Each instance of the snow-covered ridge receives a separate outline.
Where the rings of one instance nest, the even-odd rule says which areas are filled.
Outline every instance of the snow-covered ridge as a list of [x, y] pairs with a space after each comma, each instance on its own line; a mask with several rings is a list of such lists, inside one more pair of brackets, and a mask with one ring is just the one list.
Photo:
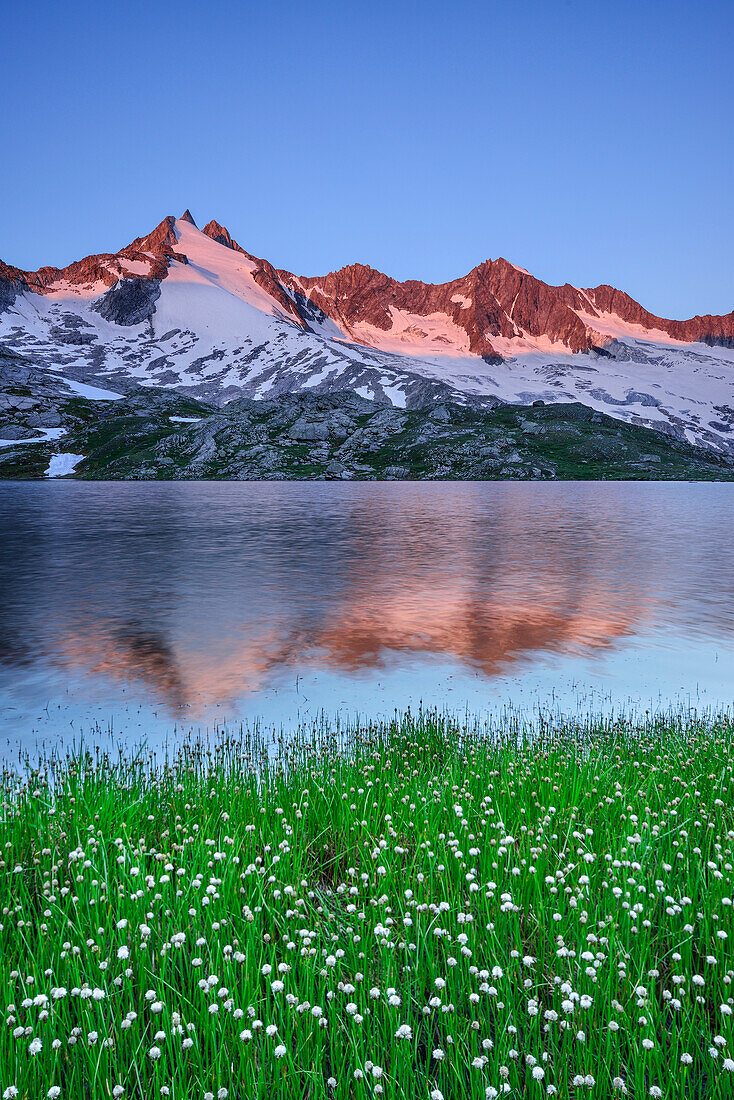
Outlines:
[[222, 404], [240, 395], [263, 397], [293, 392], [348, 389], [368, 397], [402, 406], [444, 397], [492, 397], [508, 401], [579, 401], [625, 420], [655, 426], [693, 442], [734, 453], [734, 315], [677, 322], [654, 317], [615, 288], [549, 287], [506, 260], [486, 261], [463, 278], [446, 284], [400, 283], [362, 264], [309, 280], [275, 268], [241, 249], [225, 228], [213, 221], [201, 232], [188, 215], [165, 219], [154, 231], [112, 256], [89, 257], [61, 271], [47, 268], [33, 274], [0, 264], [0, 344], [78, 385], [118, 394], [134, 383], [174, 389]]

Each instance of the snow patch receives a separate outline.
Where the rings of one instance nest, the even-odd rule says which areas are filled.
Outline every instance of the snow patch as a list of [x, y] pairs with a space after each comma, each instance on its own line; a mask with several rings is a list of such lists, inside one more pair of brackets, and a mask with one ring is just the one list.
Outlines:
[[406, 404], [406, 396], [404, 391], [398, 385], [394, 384], [395, 380], [387, 378], [380, 379], [380, 386], [386, 396], [394, 406], [401, 408], [405, 408]]
[[87, 384], [62, 376], [59, 380], [63, 382], [76, 393], [90, 400], [109, 400], [114, 401], [122, 399], [125, 396], [116, 392]]
[[573, 354], [567, 346], [560, 341], [554, 341], [546, 336], [534, 336], [520, 329], [520, 335], [512, 337], [504, 337], [487, 332], [483, 335], [491, 344], [496, 353], [504, 358], [508, 358], [538, 352], [570, 358]]
[[139, 277], [149, 275], [151, 268], [151, 264], [145, 261], [138, 261], [129, 259], [125, 257], [121, 257], [120, 262], [120, 266], [126, 276]]
[[44, 296], [53, 301], [67, 298], [76, 299], [91, 299], [96, 298], [110, 289], [109, 285], [101, 280], [83, 284], [77, 283], [64, 279], [59, 279], [45, 288]]
[[356, 323], [353, 328], [354, 335], [361, 342], [384, 351], [413, 355], [467, 355], [470, 351], [469, 335], [446, 314], [441, 312], [425, 315], [414, 314], [390, 305], [392, 325], [387, 331], [365, 322]]
[[49, 478], [63, 477], [73, 472], [76, 466], [84, 457], [84, 455], [67, 452], [53, 455], [50, 460], [46, 475]]
[[618, 338], [635, 338], [662, 343], [674, 347], [691, 347], [689, 342], [675, 339], [663, 330], [654, 328], [649, 329], [640, 324], [626, 321], [615, 314], [598, 312], [596, 315], [577, 310], [577, 315], [588, 326], [600, 334]]
[[66, 429], [62, 427], [57, 427], [53, 428], [42, 428], [38, 429], [42, 434], [36, 437], [10, 440], [0, 439], [0, 447], [5, 447], [46, 442], [50, 440], [56, 440], [62, 437], [66, 434]]

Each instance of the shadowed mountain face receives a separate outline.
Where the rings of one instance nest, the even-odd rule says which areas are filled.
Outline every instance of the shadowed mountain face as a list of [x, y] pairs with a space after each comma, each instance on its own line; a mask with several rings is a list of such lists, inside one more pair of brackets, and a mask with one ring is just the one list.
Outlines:
[[623, 420], [660, 427], [683, 439], [724, 451], [734, 450], [734, 313], [677, 320], [656, 317], [616, 287], [550, 286], [504, 259], [487, 260], [459, 279], [438, 285], [394, 279], [360, 263], [320, 276], [297, 276], [245, 251], [222, 225], [212, 220], [200, 232], [188, 211], [179, 220], [169, 215], [151, 232], [115, 253], [87, 257], [62, 269], [47, 267], [29, 273], [0, 262], [0, 346], [25, 356], [34, 364], [76, 380], [125, 390], [133, 383], [172, 389], [221, 405], [238, 396], [260, 398], [292, 393], [345, 391], [400, 406], [478, 395], [515, 402], [576, 400]]
[[[0, 583], [6, 596], [0, 606], [0, 699], [4, 692], [38, 691], [43, 706], [60, 693], [105, 692], [112, 683], [132, 702], [149, 699], [172, 715], [196, 716], [214, 705], [262, 699], [299, 675], [334, 675], [349, 683], [378, 683], [405, 669], [425, 679], [425, 699], [430, 699], [435, 668], [459, 669], [490, 687], [497, 676], [519, 676], [540, 665], [572, 667], [575, 661], [609, 662], [629, 658], [642, 639], [660, 633], [671, 647], [707, 636], [730, 648], [734, 622], [732, 510], [719, 507], [729, 486], [602, 486], [586, 485], [382, 485], [46, 485], [2, 488], [0, 517], [8, 534], [0, 551]], [[687, 492], [712, 493], [706, 544], [695, 543], [701, 501]], [[719, 577], [714, 597], [710, 577]]]

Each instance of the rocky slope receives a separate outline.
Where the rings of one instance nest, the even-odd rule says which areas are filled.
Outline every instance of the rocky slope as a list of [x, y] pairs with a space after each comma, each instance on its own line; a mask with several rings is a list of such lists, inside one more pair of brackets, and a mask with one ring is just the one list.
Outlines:
[[212, 220], [199, 232], [188, 210], [181, 218], [166, 217], [154, 230], [114, 254], [92, 255], [63, 269], [46, 267], [31, 273], [0, 263], [0, 347], [20, 355], [48, 375], [123, 393], [138, 385], [157, 386], [221, 406], [239, 397], [267, 399], [294, 393], [349, 392], [398, 407], [415, 408], [430, 402], [464, 402], [478, 396], [511, 403], [576, 401], [629, 423], [650, 426], [679, 439], [734, 455], [734, 313], [677, 321], [656, 317], [615, 287], [550, 286], [504, 259], [487, 260], [463, 277], [441, 285], [397, 281], [359, 263], [319, 277], [299, 277], [245, 251], [222, 225]]
[[220, 408], [174, 392], [142, 388], [115, 400], [79, 394], [57, 382], [55, 391], [35, 368], [24, 368], [24, 384], [7, 385], [0, 395], [0, 477], [71, 476], [94, 479], [296, 479], [339, 480], [577, 478], [734, 480], [734, 459], [678, 441], [666, 434], [623, 423], [580, 404], [513, 406], [475, 400], [467, 404], [446, 401], [408, 410], [374, 402], [351, 393], [286, 395], [268, 400], [237, 399]]

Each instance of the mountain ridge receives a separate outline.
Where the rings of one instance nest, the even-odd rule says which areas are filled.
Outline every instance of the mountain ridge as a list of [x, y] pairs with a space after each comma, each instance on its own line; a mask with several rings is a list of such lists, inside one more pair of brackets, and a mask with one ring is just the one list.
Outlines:
[[[584, 333], [566, 316], [567, 328], [543, 311], [552, 302], [575, 313], [600, 318], [604, 313], [688, 343], [720, 339], [734, 342], [734, 310], [727, 314], [697, 314], [685, 319], [664, 318], [650, 312], [625, 291], [606, 283], [584, 289], [568, 282], [558, 285], [547, 283], [504, 257], [483, 260], [464, 275], [438, 284], [415, 279], [399, 280], [359, 260], [318, 276], [297, 275], [247, 251], [235, 241], [226, 227], [212, 218], [200, 232], [228, 248], [240, 252], [263, 267], [274, 290], [278, 281], [290, 288], [298, 288], [331, 316], [328, 308], [336, 295], [323, 291], [324, 286], [333, 287], [337, 293], [350, 290], [359, 298], [349, 311], [339, 310], [338, 315], [350, 325], [354, 317], [370, 316], [370, 322], [387, 330], [389, 319], [379, 307], [367, 315], [359, 312], [364, 303], [359, 299], [365, 285], [373, 290], [386, 289], [421, 309], [430, 303], [446, 306], [445, 297], [450, 289], [459, 294], [462, 288], [488, 286], [499, 310], [486, 318], [497, 336], [515, 337], [524, 319], [530, 326], [526, 331], [535, 336], [562, 334], [562, 342], [573, 352], [601, 346], [591, 325], [582, 324]], [[117, 279], [134, 275], [144, 278], [166, 277], [162, 267], [173, 259], [186, 264], [186, 255], [176, 251], [176, 224], [181, 221], [199, 229], [189, 209], [178, 219], [168, 214], [153, 230], [113, 253], [90, 254], [61, 268], [48, 265], [31, 272], [0, 261], [0, 281], [18, 284], [37, 293], [48, 293], [59, 280], [81, 286], [98, 279], [111, 287]], [[506, 286], [514, 292], [513, 305], [518, 307], [517, 296], [522, 293], [518, 326], [494, 290], [505, 296]], [[491, 344], [491, 336], [475, 335], [470, 350], [476, 354], [501, 355]], [[135, 273], [118, 261], [148, 262], [148, 273]], [[456, 322], [463, 321], [460, 303], [452, 301], [449, 311]]]
[[548, 284], [502, 257], [483, 261], [465, 275], [441, 284], [396, 279], [364, 263], [350, 264], [321, 276], [299, 276], [245, 250], [216, 219], [199, 230], [189, 210], [178, 219], [169, 214], [152, 230], [115, 253], [92, 254], [62, 268], [48, 266], [31, 273], [0, 261], [0, 344], [79, 381], [121, 388], [142, 384], [171, 388], [221, 405], [240, 395], [256, 398], [312, 389], [319, 392], [347, 389], [372, 399], [403, 406], [446, 397], [465, 401], [480, 396], [503, 401], [576, 400], [633, 423], [647, 424], [697, 444], [734, 452], [734, 313], [677, 320], [657, 317], [623, 291], [604, 283], [592, 288]]

